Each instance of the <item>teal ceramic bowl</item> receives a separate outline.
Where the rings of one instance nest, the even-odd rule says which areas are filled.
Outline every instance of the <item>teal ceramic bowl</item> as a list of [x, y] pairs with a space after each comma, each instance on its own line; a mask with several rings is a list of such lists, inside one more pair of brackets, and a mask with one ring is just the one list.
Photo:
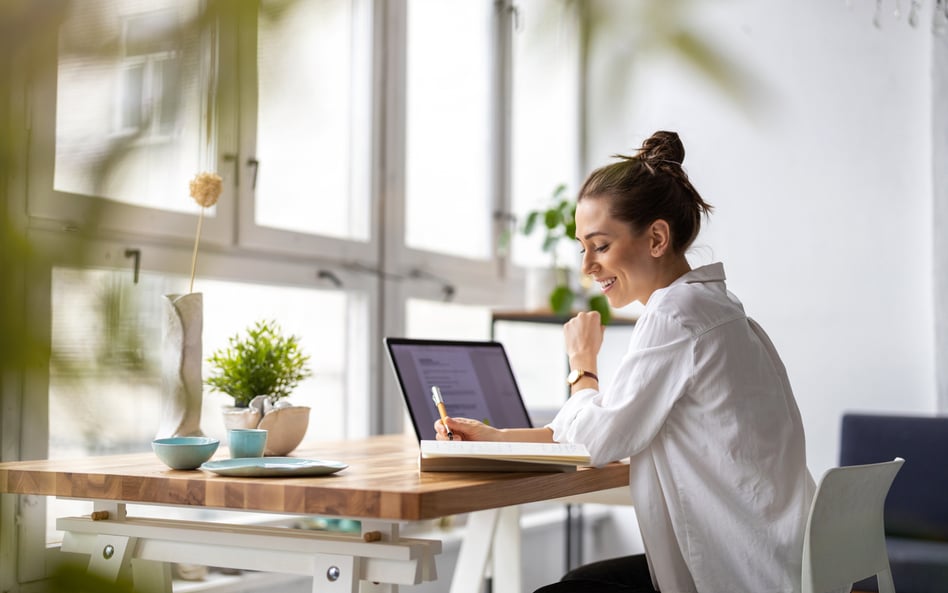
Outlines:
[[219, 440], [207, 437], [171, 437], [152, 440], [153, 450], [160, 460], [172, 469], [181, 470], [190, 470], [198, 468], [201, 464], [210, 459], [220, 445]]

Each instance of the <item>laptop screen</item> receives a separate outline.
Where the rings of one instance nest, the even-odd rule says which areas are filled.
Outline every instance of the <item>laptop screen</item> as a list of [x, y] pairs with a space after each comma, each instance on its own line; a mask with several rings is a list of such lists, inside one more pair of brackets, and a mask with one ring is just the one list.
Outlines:
[[388, 354], [417, 436], [421, 440], [435, 439], [434, 423], [440, 416], [431, 396], [431, 386], [439, 386], [448, 416], [465, 417], [480, 420], [498, 428], [528, 428], [532, 426], [503, 346], [497, 342], [476, 342], [412, 339], [405, 338], [384, 338]]

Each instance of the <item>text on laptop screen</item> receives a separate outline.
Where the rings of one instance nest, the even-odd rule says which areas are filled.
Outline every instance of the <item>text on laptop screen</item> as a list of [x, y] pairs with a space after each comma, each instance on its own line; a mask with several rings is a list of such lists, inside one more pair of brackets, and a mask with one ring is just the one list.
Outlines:
[[460, 342], [387, 338], [386, 343], [394, 370], [419, 439], [435, 439], [434, 422], [440, 417], [431, 397], [431, 386], [439, 386], [449, 416], [470, 418], [483, 421], [497, 428], [526, 428], [531, 424], [503, 346], [495, 342]]

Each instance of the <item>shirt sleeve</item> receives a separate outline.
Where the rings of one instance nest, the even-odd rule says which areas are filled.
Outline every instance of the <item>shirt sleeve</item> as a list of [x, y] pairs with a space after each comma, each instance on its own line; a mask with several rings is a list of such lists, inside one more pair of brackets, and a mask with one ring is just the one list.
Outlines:
[[573, 393], [548, 426], [553, 432], [553, 439], [558, 442], [583, 443], [590, 452], [593, 464], [600, 465], [635, 455], [646, 447], [658, 433], [675, 404], [685, 392], [691, 381], [694, 364], [694, 337], [687, 329], [670, 317], [655, 313], [640, 319], [629, 351], [622, 361], [608, 392], [600, 392], [590, 388]]

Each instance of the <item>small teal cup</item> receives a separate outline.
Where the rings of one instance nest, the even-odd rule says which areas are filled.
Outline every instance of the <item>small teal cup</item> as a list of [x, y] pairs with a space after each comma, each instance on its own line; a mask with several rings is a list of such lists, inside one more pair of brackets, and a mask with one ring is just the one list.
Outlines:
[[266, 446], [268, 430], [262, 429], [255, 429], [240, 428], [229, 430], [229, 445], [232, 458], [241, 458], [262, 457]]

